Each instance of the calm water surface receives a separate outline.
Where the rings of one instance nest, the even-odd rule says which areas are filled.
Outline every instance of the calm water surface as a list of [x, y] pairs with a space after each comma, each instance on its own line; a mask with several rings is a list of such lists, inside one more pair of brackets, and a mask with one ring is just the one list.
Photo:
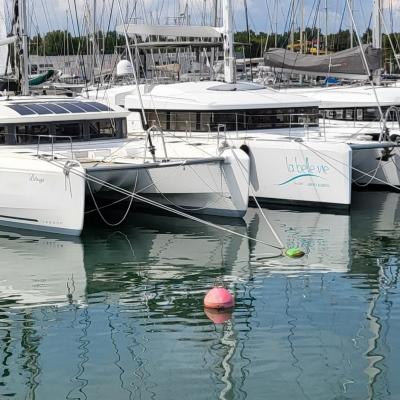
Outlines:
[[[31, 399], [220, 399], [400, 399], [400, 333], [399, 255], [400, 233], [399, 195], [394, 193], [357, 193], [350, 215], [264, 209], [287, 246], [299, 246], [308, 252], [302, 261], [271, 257], [275, 251], [263, 245], [176, 217], [134, 212], [118, 230], [105, 227], [94, 217], [79, 241], [0, 231], [0, 335], [1, 339], [0, 398]], [[235, 294], [237, 304], [231, 319], [223, 324], [215, 324], [207, 317], [202, 306], [204, 294], [220, 275]], [[243, 223], [225, 222], [225, 227], [270, 243], [275, 242], [260, 212], [251, 208]]]

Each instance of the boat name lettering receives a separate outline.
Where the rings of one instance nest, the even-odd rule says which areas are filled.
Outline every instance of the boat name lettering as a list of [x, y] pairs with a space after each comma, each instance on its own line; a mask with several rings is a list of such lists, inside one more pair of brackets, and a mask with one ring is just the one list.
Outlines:
[[288, 157], [286, 157], [286, 162], [287, 168], [289, 173], [306, 174], [304, 173], [311, 174], [316, 174], [314, 173], [323, 174], [328, 174], [329, 169], [330, 169], [328, 165], [324, 164], [316, 164], [310, 163], [309, 159], [310, 158], [306, 157], [304, 162], [298, 162], [297, 157], [295, 157], [293, 162], [289, 162]]
[[44, 178], [40, 177], [36, 176], [38, 175], [32, 174], [31, 173], [29, 180], [31, 182], [35, 182], [41, 184], [45, 182]]

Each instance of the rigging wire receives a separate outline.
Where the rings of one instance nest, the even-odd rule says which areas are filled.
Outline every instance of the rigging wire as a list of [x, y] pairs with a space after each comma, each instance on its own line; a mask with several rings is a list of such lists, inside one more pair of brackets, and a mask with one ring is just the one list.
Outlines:
[[[202, 224], [225, 232], [254, 242], [259, 243], [278, 250], [283, 254], [283, 248], [271, 244], [255, 238], [239, 233], [206, 220], [197, 217], [157, 202], [148, 198], [142, 196], [136, 193], [132, 193], [127, 190], [95, 177], [84, 172], [79, 171], [73, 167], [68, 171], [76, 176], [77, 176], [96, 184], [102, 185], [103, 187], [115, 192], [125, 195], [127, 197], [132, 197], [136, 200], [163, 210], [180, 216]], [[59, 168], [65, 169], [65, 164], [54, 159], [42, 158], [42, 159]]]

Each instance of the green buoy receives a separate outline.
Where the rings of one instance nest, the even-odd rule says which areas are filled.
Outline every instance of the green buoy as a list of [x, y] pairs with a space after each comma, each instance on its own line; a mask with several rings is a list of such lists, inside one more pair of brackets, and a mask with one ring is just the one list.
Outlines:
[[304, 256], [305, 254], [305, 252], [298, 248], [290, 248], [285, 251], [285, 255], [290, 258], [300, 258]]

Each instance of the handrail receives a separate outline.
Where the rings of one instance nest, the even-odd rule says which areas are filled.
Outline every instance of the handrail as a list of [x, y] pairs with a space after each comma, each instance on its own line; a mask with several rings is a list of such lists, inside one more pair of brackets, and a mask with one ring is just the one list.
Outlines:
[[[157, 132], [157, 131], [161, 134], [162, 142], [165, 158], [166, 161], [169, 160], [166, 147], [164, 133], [163, 129], [160, 126], [156, 125], [152, 125], [149, 129], [148, 127], [147, 133], [148, 135], [152, 133], [153, 132]], [[146, 153], [146, 148], [145, 150], [145, 155]]]
[[379, 141], [382, 141], [385, 134], [386, 135], [388, 136], [389, 129], [388, 131], [387, 125], [387, 121], [389, 116], [392, 111], [394, 111], [395, 115], [396, 115], [398, 124], [400, 130], [400, 112], [399, 107], [392, 105], [386, 111], [384, 115], [383, 125], [382, 130], [380, 134]]
[[2, 136], [13, 137], [12, 143], [5, 143], [5, 145], [16, 146], [20, 145], [23, 146], [28, 146], [33, 144], [26, 143], [18, 144], [17, 139], [21, 137], [33, 138], [37, 138], [37, 142], [36, 155], [39, 156], [41, 140], [41, 138], [51, 138], [51, 154], [54, 158], [54, 139], [68, 139], [70, 145], [71, 157], [74, 158], [73, 153], [73, 140], [71, 136], [57, 135], [38, 135], [22, 133], [10, 132], [0, 132], [0, 137]]
[[71, 156], [72, 160], [74, 158], [73, 151], [73, 143], [72, 138], [71, 136], [55, 135], [28, 135], [31, 136], [36, 137], [38, 138], [37, 149], [37, 155], [39, 158], [39, 151], [41, 142], [41, 138], [47, 138], [51, 139], [51, 157], [54, 158], [54, 138], [59, 139], [68, 139], [70, 143], [71, 152]]

